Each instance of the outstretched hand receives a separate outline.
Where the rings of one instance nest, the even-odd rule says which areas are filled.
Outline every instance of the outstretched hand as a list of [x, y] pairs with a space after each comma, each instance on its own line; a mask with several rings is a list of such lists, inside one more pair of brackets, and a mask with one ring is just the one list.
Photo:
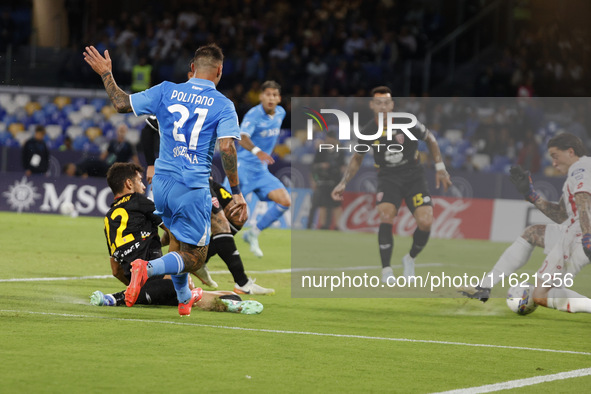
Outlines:
[[104, 73], [112, 71], [112, 63], [109, 54], [108, 49], [104, 51], [104, 58], [93, 45], [85, 48], [84, 56], [84, 60], [89, 64], [96, 73], [102, 76]]
[[512, 166], [510, 169], [510, 180], [515, 186], [518, 192], [524, 196], [526, 200], [533, 203], [539, 198], [539, 194], [535, 191], [531, 177], [530, 172], [525, 170], [519, 166]]

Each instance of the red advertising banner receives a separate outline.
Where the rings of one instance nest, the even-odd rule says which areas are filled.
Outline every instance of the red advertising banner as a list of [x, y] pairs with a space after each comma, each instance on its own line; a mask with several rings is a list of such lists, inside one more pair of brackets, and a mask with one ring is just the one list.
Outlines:
[[[434, 219], [431, 231], [431, 236], [437, 238], [453, 238], [490, 239], [494, 200], [490, 199], [470, 199], [433, 197]], [[379, 214], [375, 202], [375, 195], [362, 193], [346, 193], [344, 194], [343, 213], [340, 219], [339, 226], [342, 230], [377, 232], [379, 225]], [[414, 218], [407, 207], [403, 204], [394, 222], [394, 234], [409, 236], [414, 232], [416, 225]]]

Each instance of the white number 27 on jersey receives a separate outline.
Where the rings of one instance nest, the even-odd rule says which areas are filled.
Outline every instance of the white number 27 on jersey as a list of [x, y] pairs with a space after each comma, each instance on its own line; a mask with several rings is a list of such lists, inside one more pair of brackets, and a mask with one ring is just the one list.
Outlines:
[[[188, 119], [190, 115], [189, 110], [184, 105], [178, 104], [173, 104], [167, 108], [170, 113], [180, 113], [180, 119], [174, 122], [173, 136], [175, 141], [186, 142], [186, 139], [184, 133], [178, 131], [182, 129], [185, 123]], [[195, 108], [194, 113], [198, 114], [197, 120], [195, 122], [191, 131], [188, 149], [191, 150], [196, 150], [199, 136], [209, 109], [201, 108]]]

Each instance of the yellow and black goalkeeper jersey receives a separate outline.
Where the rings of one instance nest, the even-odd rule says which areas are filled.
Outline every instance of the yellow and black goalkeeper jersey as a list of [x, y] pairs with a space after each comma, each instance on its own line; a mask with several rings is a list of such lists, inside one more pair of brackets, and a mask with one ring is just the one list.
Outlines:
[[105, 233], [109, 254], [118, 262], [125, 267], [137, 258], [146, 259], [148, 250], [161, 247], [158, 231], [158, 226], [162, 223], [162, 219], [153, 213], [155, 209], [154, 203], [142, 194], [134, 193], [125, 195], [114, 201], [104, 219], [105, 227]]
[[[386, 131], [383, 132], [381, 137], [374, 141], [367, 141], [359, 139], [358, 144], [370, 145], [372, 149], [376, 167], [380, 168], [380, 171], [385, 170], [396, 170], [396, 172], [406, 170], [413, 170], [420, 165], [418, 150], [418, 140], [425, 140], [426, 140], [429, 134], [429, 130], [424, 125], [419, 122], [416, 126], [409, 130], [417, 139], [417, 140], [412, 140], [405, 135], [401, 130], [395, 130], [392, 134], [392, 140], [388, 140]], [[374, 135], [378, 129], [378, 124], [374, 118], [362, 128], [361, 133], [365, 135]], [[400, 147], [394, 146], [396, 144], [402, 145], [403, 149], [400, 152]], [[359, 151], [359, 153], [366, 153]]]

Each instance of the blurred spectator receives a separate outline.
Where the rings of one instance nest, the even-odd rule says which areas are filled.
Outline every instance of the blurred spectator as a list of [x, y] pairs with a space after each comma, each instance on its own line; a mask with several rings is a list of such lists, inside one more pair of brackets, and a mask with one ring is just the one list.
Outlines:
[[307, 84], [308, 90], [311, 90], [311, 86], [318, 85], [323, 88], [325, 81], [325, 77], [328, 71], [328, 67], [326, 63], [320, 60], [320, 56], [314, 56], [314, 58], [307, 64], [306, 69], [307, 75], [308, 73]]
[[[138, 61], [136, 55], [135, 47], [133, 44], [133, 36], [127, 35], [126, 34], [125, 39], [117, 48], [113, 57], [115, 60], [114, 69], [115, 67], [115, 73], [118, 77], [118, 82], [122, 85], [129, 86], [132, 82], [132, 76], [136, 70], [135, 71], [134, 66]], [[124, 33], [129, 31], [127, 29]], [[123, 32], [120, 36], [123, 36]]]
[[44, 139], [45, 137], [45, 127], [39, 124], [35, 129], [35, 135], [26, 142], [22, 149], [22, 162], [25, 173], [28, 177], [32, 174], [45, 174], [49, 168], [49, 151]]
[[66, 136], [64, 139], [63, 143], [59, 147], [59, 151], [69, 151], [73, 150], [73, 144], [72, 140], [70, 136]]
[[360, 35], [356, 28], [352, 33], [351, 37], [346, 40], [343, 48], [346, 55], [347, 55], [351, 58], [355, 57], [366, 50], [366, 41]]
[[80, 161], [76, 166], [76, 174], [86, 177], [105, 177], [110, 166], [116, 162], [127, 162], [132, 161], [137, 164], [140, 164], [135, 147], [130, 142], [126, 140], [127, 128], [126, 124], [120, 124], [116, 130], [117, 135], [116, 139], [110, 141], [106, 150], [101, 153], [100, 157], [89, 156]]
[[135, 92], [139, 92], [143, 91], [147, 89], [151, 86], [152, 80], [152, 73], [153, 67], [149, 64], [147, 64], [147, 59], [144, 57], [140, 57], [138, 64], [134, 65], [132, 71], [131, 91]]
[[406, 58], [413, 58], [417, 50], [418, 45], [415, 35], [411, 34], [410, 30], [408, 26], [403, 26], [399, 35], [398, 39], [399, 45], [400, 43], [400, 48]]
[[62, 174], [70, 177], [78, 175], [77, 172], [77, 167], [75, 163], [67, 163], [63, 166], [62, 170]]
[[[332, 130], [328, 132], [324, 141], [319, 141], [326, 146], [321, 150], [317, 150], [312, 167], [313, 187], [312, 205], [308, 217], [307, 228], [316, 228], [327, 229], [336, 228], [341, 214], [341, 202], [333, 200], [331, 196], [331, 192], [341, 179], [342, 170], [345, 159], [343, 150], [337, 152], [336, 147], [339, 143], [336, 132]], [[313, 223], [318, 212], [318, 220], [316, 225]], [[332, 145], [333, 149], [329, 149], [328, 145]]]
[[530, 98], [534, 96], [533, 83], [533, 75], [529, 74], [528, 74], [526, 78], [524, 83], [520, 84], [517, 90], [517, 97], [523, 97]]
[[260, 100], [259, 95], [260, 97], [260, 82], [256, 80], [254, 80], [251, 84], [249, 91], [246, 94], [246, 100], [249, 105], [249, 107], [251, 107], [258, 104]]
[[84, 178], [90, 177], [106, 177], [107, 172], [109, 167], [105, 162], [105, 161], [95, 157], [85, 157], [77, 166], [76, 173], [80, 175]]
[[100, 159], [105, 162], [108, 169], [114, 162], [126, 162], [133, 161], [135, 164], [140, 165], [139, 159], [137, 155], [136, 148], [130, 142], [126, 140], [126, 136], [128, 129], [126, 124], [120, 124], [116, 131], [117, 136], [115, 140], [110, 141], [107, 149], [101, 155]]

